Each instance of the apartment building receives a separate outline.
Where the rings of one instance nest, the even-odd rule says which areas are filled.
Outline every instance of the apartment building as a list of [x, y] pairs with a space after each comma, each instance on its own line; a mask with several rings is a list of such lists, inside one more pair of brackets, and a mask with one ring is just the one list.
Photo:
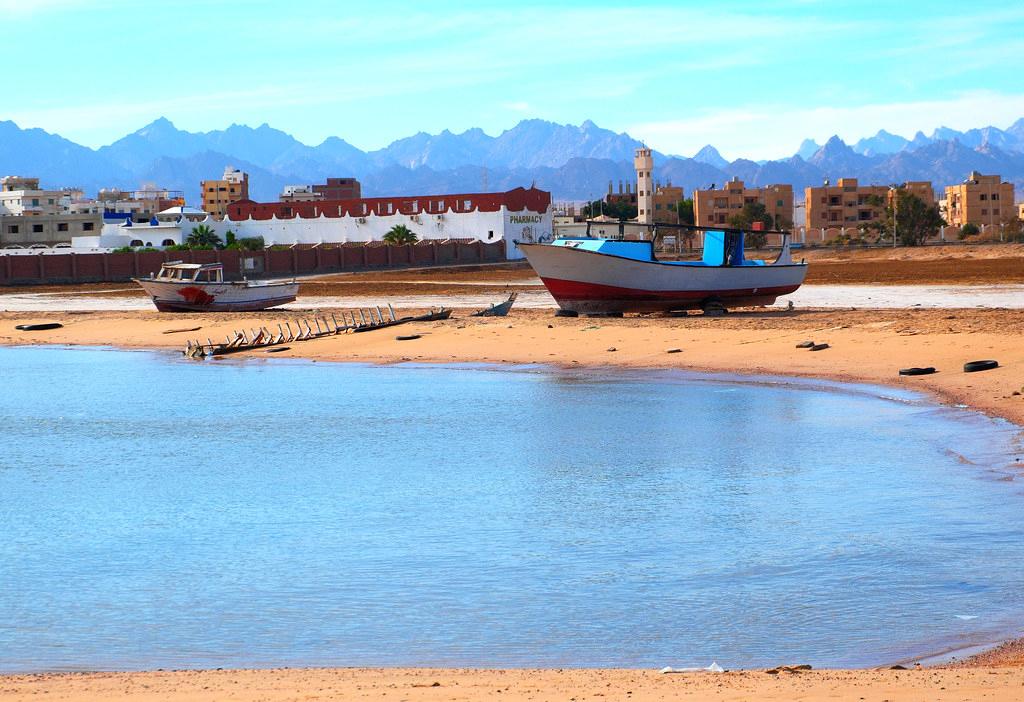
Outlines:
[[200, 183], [202, 198], [202, 209], [220, 220], [226, 215], [228, 205], [234, 202], [249, 199], [249, 193], [248, 174], [228, 165], [220, 180], [205, 180]]
[[631, 183], [624, 183], [620, 180], [618, 183], [618, 192], [613, 192], [613, 182], [609, 180], [608, 191], [605, 197], [605, 204], [618, 204], [623, 203], [636, 206], [637, 202], [637, 194]]
[[654, 193], [654, 219], [655, 223], [668, 223], [675, 224], [679, 223], [678, 217], [676, 209], [677, 205], [684, 197], [684, 193], [683, 188], [672, 186], [670, 182], [664, 186], [656, 182]]
[[695, 221], [698, 226], [720, 225], [727, 226], [729, 218], [736, 214], [747, 204], [760, 203], [764, 205], [767, 213], [772, 217], [778, 227], [792, 226], [794, 206], [793, 190], [791, 184], [774, 184], [759, 188], [747, 188], [742, 180], [734, 177], [722, 189], [701, 190], [693, 191]]
[[50, 246], [60, 243], [70, 244], [73, 236], [98, 234], [103, 226], [103, 218], [101, 214], [81, 214], [60, 213], [56, 214], [12, 215], [0, 215], [0, 247], [42, 245]]
[[984, 175], [973, 170], [963, 183], [945, 187], [946, 210], [944, 214], [948, 224], [959, 227], [969, 223], [976, 225], [997, 225], [1019, 215], [1014, 204], [1014, 188], [1012, 184], [1003, 182], [999, 175]]
[[357, 179], [349, 177], [343, 178], [336, 178], [328, 177], [325, 184], [315, 184], [311, 186], [313, 191], [319, 194], [323, 200], [339, 200], [360, 199], [362, 196], [360, 183]]
[[40, 188], [40, 179], [33, 177], [11, 176], [0, 177], [0, 215], [31, 216], [51, 215], [58, 214], [64, 211], [69, 198], [68, 192], [60, 190], [45, 190]]
[[[892, 187], [883, 185], [860, 185], [856, 178], [841, 178], [835, 186], [827, 182], [822, 186], [805, 188], [806, 226], [813, 228], [846, 227], [857, 227], [877, 222], [884, 218], [886, 205], [893, 196]], [[934, 189], [929, 181], [910, 181], [899, 187], [930, 205], [935, 205]]]
[[105, 188], [100, 190], [95, 199], [81, 197], [71, 199], [67, 207], [68, 212], [74, 214], [101, 214], [108, 220], [124, 220], [130, 217], [137, 223], [146, 222], [159, 213], [170, 208], [183, 206], [185, 202], [183, 192], [158, 188], [154, 186], [147, 186], [139, 190], [132, 191], [115, 188]]

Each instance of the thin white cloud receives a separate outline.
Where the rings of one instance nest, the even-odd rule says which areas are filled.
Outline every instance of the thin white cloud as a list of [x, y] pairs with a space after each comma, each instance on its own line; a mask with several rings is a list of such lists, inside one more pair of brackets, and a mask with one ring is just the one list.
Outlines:
[[626, 129], [632, 136], [644, 140], [662, 152], [691, 155], [706, 144], [713, 144], [728, 158], [770, 159], [791, 156], [803, 138], [812, 138], [820, 143], [837, 133], [847, 144], [874, 134], [881, 129], [910, 138], [919, 130], [929, 133], [940, 125], [961, 130], [990, 125], [1005, 128], [1024, 115], [1024, 94], [1007, 94], [990, 91], [972, 91], [949, 99], [854, 106], [803, 108], [760, 106], [737, 107], [675, 120], [638, 123]]

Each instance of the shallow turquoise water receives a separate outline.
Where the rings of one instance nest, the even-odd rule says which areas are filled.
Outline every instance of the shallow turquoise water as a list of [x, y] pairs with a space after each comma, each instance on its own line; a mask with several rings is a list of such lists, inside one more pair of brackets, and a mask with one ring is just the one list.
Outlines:
[[866, 665], [1000, 636], [1024, 620], [1024, 494], [1003, 468], [1015, 434], [1011, 426], [895, 394], [730, 381], [669, 372], [634, 374], [523, 369], [384, 367], [282, 361], [187, 362], [166, 354], [87, 349], [0, 348], [0, 670], [332, 665], [601, 666], [707, 665], [713, 658], [728, 668], [805, 661], [817, 665]]

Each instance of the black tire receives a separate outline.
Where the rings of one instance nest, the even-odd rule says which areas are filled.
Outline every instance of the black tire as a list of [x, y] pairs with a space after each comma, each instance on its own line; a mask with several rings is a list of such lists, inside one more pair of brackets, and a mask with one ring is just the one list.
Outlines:
[[818, 344], [815, 344], [809, 348], [812, 351], [817, 351], [824, 350], [830, 348], [830, 345], [827, 343], [822, 343]]
[[796, 344], [796, 348], [801, 349], [808, 349], [812, 348], [815, 344], [813, 340], [807, 340]]
[[411, 335], [401, 335], [394, 337], [399, 341], [404, 341], [413, 340], [421, 338], [421, 335], [417, 334], [413, 334]]
[[720, 315], [724, 315], [729, 312], [720, 298], [709, 298], [702, 301], [701, 308], [704, 314], [713, 316]]
[[17, 325], [15, 328], [19, 330], [28, 331], [38, 331], [56, 329], [64, 327], [61, 323], [57, 323], [45, 323], [27, 324]]
[[916, 376], [932, 374], [936, 372], [936, 368], [932, 367], [911, 367], [907, 368], [899, 369], [899, 375], [904, 376]]
[[998, 362], [994, 360], [979, 360], [965, 363], [963, 369], [965, 373], [975, 372], [988, 370], [996, 368], [999, 366]]

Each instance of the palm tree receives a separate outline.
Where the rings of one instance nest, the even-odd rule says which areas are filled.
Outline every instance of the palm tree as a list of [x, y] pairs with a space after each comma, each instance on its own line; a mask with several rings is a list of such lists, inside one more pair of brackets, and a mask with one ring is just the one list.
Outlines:
[[215, 247], [221, 243], [220, 239], [211, 227], [205, 224], [201, 224], [194, 227], [191, 233], [187, 238], [185, 243], [190, 247]]
[[405, 225], [401, 224], [393, 227], [382, 237], [382, 241], [390, 245], [406, 245], [414, 243], [418, 240], [418, 236]]

